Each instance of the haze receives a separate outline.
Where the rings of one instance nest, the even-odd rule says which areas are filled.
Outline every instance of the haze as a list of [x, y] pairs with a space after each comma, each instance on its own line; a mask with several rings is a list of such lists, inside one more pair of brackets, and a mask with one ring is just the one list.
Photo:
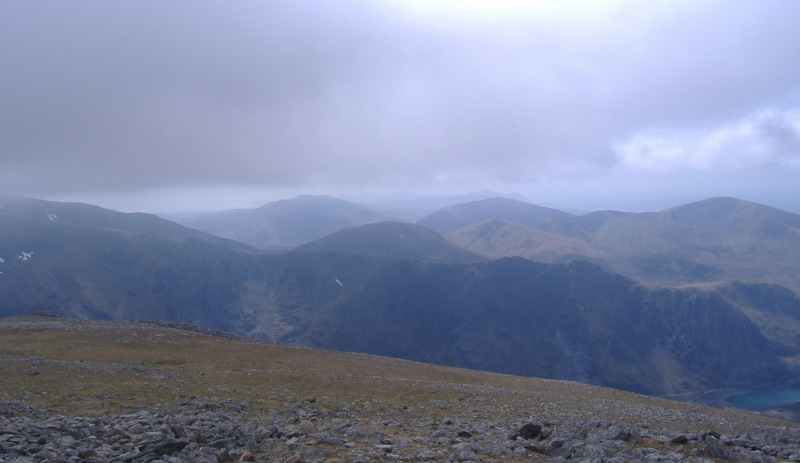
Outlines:
[[487, 188], [506, 193], [517, 191], [536, 204], [571, 209], [656, 210], [713, 196], [732, 196], [800, 213], [800, 2], [789, 0], [728, 2], [707, 0], [659, 2], [616, 1], [383, 1], [201, 2], [11, 1], [0, 2], [0, 193], [87, 202], [120, 210], [156, 212], [250, 207], [302, 193], [347, 196], [390, 193], [455, 194]]

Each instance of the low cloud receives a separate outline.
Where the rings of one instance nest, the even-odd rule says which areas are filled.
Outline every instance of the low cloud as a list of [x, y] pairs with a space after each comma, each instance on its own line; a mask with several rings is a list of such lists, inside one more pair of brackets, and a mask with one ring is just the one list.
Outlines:
[[[272, 2], [205, 2], [145, 0], [130, 3], [89, 0], [73, 3], [12, 0], [0, 3], [0, 58], [5, 66], [0, 78], [0, 193], [43, 195], [231, 186], [291, 189], [379, 185], [449, 184], [479, 188], [504, 182], [522, 184], [548, 179], [589, 177], [623, 164], [649, 169], [712, 168], [753, 163], [796, 165], [796, 115], [789, 111], [760, 112], [744, 122], [705, 132], [691, 131], [769, 107], [779, 107], [798, 88], [800, 41], [796, 40], [800, 3], [793, 0], [727, 2], [710, 0], [657, 3], [623, 0], [600, 2], [564, 1], [555, 6], [508, 10], [503, 14], [481, 14], [490, 2], [470, 2], [466, 11], [456, 2], [441, 1], [433, 11], [419, 3], [352, 0]], [[615, 152], [619, 140], [630, 140]]]
[[800, 169], [800, 110], [773, 110], [760, 111], [734, 123], [703, 131], [665, 135], [638, 135], [617, 149], [620, 161], [624, 165], [649, 171], [715, 170], [740, 170], [752, 167], [767, 167], [776, 166]]

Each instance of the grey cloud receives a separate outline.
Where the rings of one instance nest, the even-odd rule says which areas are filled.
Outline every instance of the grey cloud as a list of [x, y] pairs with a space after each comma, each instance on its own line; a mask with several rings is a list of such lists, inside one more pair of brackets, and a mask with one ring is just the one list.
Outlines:
[[520, 20], [501, 30], [437, 27], [432, 23], [416, 23], [374, 3], [344, 0], [328, 2], [55, 2], [10, 1], [0, 5], [0, 57], [10, 71], [0, 74], [3, 93], [0, 111], [0, 189], [30, 193], [119, 190], [177, 185], [230, 184], [275, 185], [469, 179], [483, 176], [512, 181], [604, 168], [617, 162], [612, 147], [643, 129], [657, 127], [699, 127], [739, 117], [779, 100], [798, 84], [800, 47], [795, 31], [800, 9], [798, 2], [697, 2], [660, 10], [639, 2], [624, 2], [610, 22], [584, 29]]
[[668, 136], [654, 135], [639, 135], [617, 148], [622, 163], [646, 170], [660, 171], [713, 170], [740, 170], [763, 166], [781, 166], [791, 168], [800, 168], [800, 111], [765, 110], [750, 115], [735, 123], [715, 127], [711, 130], [679, 133]]
[[800, 111], [792, 114], [780, 114], [773, 112], [767, 114], [757, 122], [757, 127], [759, 134], [765, 141], [773, 155], [774, 161], [777, 164], [785, 163], [800, 168]]

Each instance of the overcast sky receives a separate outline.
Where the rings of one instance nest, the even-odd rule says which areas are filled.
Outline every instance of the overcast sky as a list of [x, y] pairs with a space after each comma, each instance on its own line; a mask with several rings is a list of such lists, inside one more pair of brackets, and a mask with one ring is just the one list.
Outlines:
[[0, 7], [0, 193], [89, 202], [121, 210], [166, 211], [253, 206], [302, 193], [347, 196], [364, 193], [464, 193], [488, 188], [505, 193], [519, 191], [535, 204], [573, 209], [657, 210], [713, 196], [733, 196], [800, 213], [800, 1], [794, 0], [557, 0], [453, 0], [69, 1], [3, 0]]

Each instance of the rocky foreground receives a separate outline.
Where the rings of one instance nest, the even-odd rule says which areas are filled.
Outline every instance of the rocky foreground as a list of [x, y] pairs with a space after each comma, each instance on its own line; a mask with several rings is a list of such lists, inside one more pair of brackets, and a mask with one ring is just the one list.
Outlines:
[[[188, 359], [179, 366], [165, 366], [165, 362], [128, 364], [49, 357], [59, 352], [82, 352], [77, 340], [90, 338], [89, 331], [47, 350], [60, 333], [47, 331], [48, 337], [35, 338], [36, 351], [47, 355], [29, 356], [21, 339], [31, 339], [46, 331], [17, 324], [14, 332], [0, 330], [0, 364], [0, 462], [212, 462], [243, 461], [287, 463], [405, 461], [415, 462], [546, 461], [646, 462], [669, 461], [734, 461], [757, 462], [800, 461], [800, 426], [747, 415], [663, 401], [578, 384], [479, 374], [365, 356], [348, 357], [311, 350], [286, 353], [278, 350], [262, 356], [271, 360], [249, 360], [241, 380], [228, 374], [221, 384], [201, 360]], [[105, 328], [110, 336], [106, 346], [118, 343], [135, 344], [124, 336], [167, 343], [175, 354], [180, 344], [197, 350], [202, 342], [232, 358], [244, 356], [240, 343], [228, 340], [219, 343], [211, 336], [140, 324]], [[87, 371], [94, 383], [68, 383], [66, 389], [54, 389], [53, 381], [76, 381]], [[457, 374], [473, 382], [434, 380], [430, 378]], [[138, 393], [121, 393], [126, 383], [136, 378]], [[72, 323], [68, 333], [91, 327]], [[324, 364], [335, 364], [336, 371], [322, 371]], [[160, 389], [148, 390], [146, 384], [156, 384]], [[137, 347], [141, 359], [149, 354]], [[384, 371], [399, 372], [390, 378]], [[247, 349], [262, 349], [247, 343]]]
[[730, 435], [711, 431], [700, 433], [666, 429], [655, 429], [631, 423], [601, 421], [532, 421], [525, 423], [508, 423], [493, 417], [493, 410], [476, 408], [471, 416], [459, 415], [434, 422], [406, 409], [380, 410], [381, 403], [370, 404], [381, 411], [376, 415], [365, 417], [353, 412], [346, 403], [329, 411], [319, 408], [315, 397], [268, 412], [262, 420], [244, 419], [247, 404], [209, 403], [187, 398], [171, 413], [141, 411], [134, 414], [90, 416], [53, 416], [17, 402], [0, 403], [0, 462], [215, 462], [236, 461], [315, 462], [319, 461], [362, 462], [387, 460], [408, 461], [505, 461], [509, 459], [552, 461], [643, 462], [666, 461], [738, 461], [757, 462], [800, 461], [800, 431], [779, 426], [764, 428], [754, 434]]

